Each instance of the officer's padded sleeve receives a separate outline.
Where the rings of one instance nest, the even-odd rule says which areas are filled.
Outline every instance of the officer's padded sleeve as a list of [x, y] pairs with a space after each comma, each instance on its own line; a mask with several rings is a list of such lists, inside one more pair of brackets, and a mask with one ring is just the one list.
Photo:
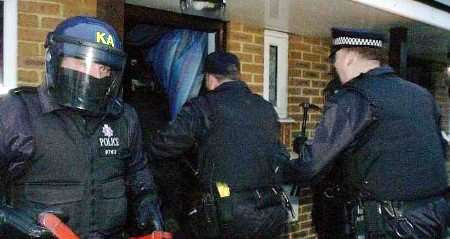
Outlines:
[[147, 159], [143, 151], [143, 147], [142, 130], [135, 110], [128, 106], [125, 110], [125, 115], [128, 115], [128, 124], [129, 137], [128, 142], [131, 155], [128, 165], [126, 178], [128, 195], [130, 200], [129, 207], [130, 217], [128, 229], [132, 233], [136, 233], [140, 234], [153, 226], [154, 229], [161, 230], [162, 221], [159, 209], [159, 202], [157, 194], [157, 189], [155, 185], [153, 177], [149, 168]]
[[7, 152], [6, 144], [5, 129], [3, 125], [1, 117], [3, 116], [0, 114], [0, 157], [0, 180], [4, 181], [4, 176], [7, 170], [8, 161], [6, 157]]
[[181, 155], [193, 147], [195, 143], [201, 136], [209, 126], [206, 119], [205, 111], [201, 109], [201, 102], [195, 100], [193, 101], [189, 101], [184, 105], [174, 121], [170, 122], [165, 128], [156, 132], [156, 134], [152, 135], [151, 142], [149, 146], [149, 152], [152, 160], [158, 160], [174, 158]]
[[[5, 157], [7, 149], [6, 148], [7, 142], [6, 138], [5, 129], [3, 122], [2, 115], [4, 114], [0, 114], [0, 168], [3, 169], [6, 159]], [[2, 104], [2, 100], [0, 97], [0, 105]], [[4, 172], [2, 171], [4, 170], [0, 170], [0, 172]], [[1, 105], [0, 108], [1, 110]]]
[[140, 197], [144, 195], [150, 194], [154, 194], [156, 199], [156, 188], [154, 182], [153, 177], [147, 164], [148, 162], [146, 157], [143, 151], [142, 130], [138, 119], [136, 111], [130, 107], [125, 107], [125, 114], [128, 119], [128, 137], [129, 147], [131, 155], [127, 165], [127, 184], [129, 193], [132, 199]]
[[367, 98], [357, 91], [352, 89], [345, 89], [330, 99], [325, 107], [325, 111], [317, 129], [316, 129], [314, 138], [306, 142], [299, 159], [291, 161], [293, 167], [297, 173], [296, 178], [298, 182], [302, 183], [314, 181], [320, 181], [320, 175], [325, 175], [326, 171], [330, 169], [338, 155], [355, 143], [357, 143], [358, 137], [366, 129], [376, 121], [376, 108], [371, 104]]
[[31, 134], [31, 126], [29, 122], [29, 114], [25, 105], [19, 97], [10, 95], [6, 95], [0, 98], [0, 180], [4, 182], [13, 178], [21, 176], [24, 172], [26, 167], [26, 163], [33, 153], [33, 142]]

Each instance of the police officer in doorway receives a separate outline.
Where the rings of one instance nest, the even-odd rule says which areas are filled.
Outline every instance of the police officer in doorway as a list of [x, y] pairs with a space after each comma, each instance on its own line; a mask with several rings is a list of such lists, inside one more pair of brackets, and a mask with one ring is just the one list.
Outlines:
[[214, 52], [207, 56], [204, 68], [206, 86], [209, 91], [206, 95], [195, 98], [185, 104], [175, 120], [152, 137], [149, 152], [153, 160], [166, 160], [182, 154], [193, 147], [198, 147], [199, 178], [203, 188], [202, 196], [193, 206], [192, 210], [188, 212], [193, 229], [195, 238], [275, 238], [281, 234], [287, 219], [286, 201], [285, 196], [275, 181], [275, 175], [272, 161], [275, 155], [285, 153], [279, 143], [279, 124], [277, 115], [272, 105], [259, 96], [252, 93], [244, 82], [240, 80], [240, 62], [234, 54], [222, 52]]
[[384, 65], [385, 58], [382, 49], [384, 42], [383, 35], [360, 29], [333, 28], [332, 32], [333, 42], [331, 57], [343, 87], [327, 101], [323, 117], [312, 140], [306, 141], [301, 150], [301, 157], [293, 165], [296, 170], [296, 179], [300, 181], [320, 182], [333, 165], [340, 164], [344, 175], [345, 194], [349, 195], [349, 217], [353, 230], [346, 238], [443, 238], [445, 233], [450, 212], [449, 206], [443, 197], [448, 185], [446, 168], [447, 154], [447, 146], [440, 133], [440, 115], [438, 107], [432, 95], [422, 87], [399, 78], [390, 66]]
[[[97, 239], [125, 238], [126, 227], [138, 234], [145, 234], [157, 230], [161, 230], [162, 222], [152, 177], [142, 150], [141, 129], [134, 110], [122, 102], [119, 96], [122, 74], [126, 59], [121, 43], [115, 31], [110, 25], [91, 17], [78, 16], [67, 19], [61, 23], [47, 36], [45, 61], [46, 73], [44, 82], [37, 88], [16, 88], [0, 99], [0, 174], [2, 185], [1, 192], [4, 197], [0, 209], [0, 238], [45, 238], [50, 236], [50, 232], [38, 223], [38, 219], [42, 212], [56, 213], [81, 238]], [[127, 217], [133, 226], [127, 226]]]

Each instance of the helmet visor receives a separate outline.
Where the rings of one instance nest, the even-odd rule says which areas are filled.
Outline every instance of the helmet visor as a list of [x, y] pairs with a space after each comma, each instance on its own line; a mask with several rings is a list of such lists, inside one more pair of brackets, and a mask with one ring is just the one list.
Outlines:
[[70, 56], [63, 56], [60, 61], [57, 74], [57, 83], [55, 87], [57, 93], [56, 95], [59, 103], [65, 106], [71, 107], [98, 113], [103, 112], [112, 98], [118, 95], [119, 88], [122, 76], [122, 70], [118, 71], [116, 68], [94, 61], [92, 57], [87, 57], [83, 59]]
[[122, 50], [105, 45], [83, 41], [67, 36], [55, 36], [51, 39], [54, 55], [52, 56], [57, 58], [53, 60], [57, 65], [55, 71], [55, 80], [54, 86], [51, 90], [59, 104], [66, 106], [98, 113], [104, 112], [109, 102], [119, 94], [122, 77], [126, 61], [126, 54]]

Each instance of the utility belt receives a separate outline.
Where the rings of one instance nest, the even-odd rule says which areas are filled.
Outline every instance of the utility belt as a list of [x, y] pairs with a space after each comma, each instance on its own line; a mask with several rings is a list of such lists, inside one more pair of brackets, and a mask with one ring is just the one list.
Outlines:
[[198, 201], [194, 202], [193, 207], [188, 213], [189, 223], [195, 238], [216, 238], [220, 237], [220, 225], [218, 215], [217, 204], [215, 199], [213, 195], [209, 193], [204, 193]]
[[248, 200], [254, 200], [256, 208], [261, 210], [270, 207], [283, 205], [287, 209], [293, 214], [294, 213], [290, 202], [287, 196], [281, 187], [276, 186], [274, 187], [265, 187], [251, 190], [239, 191], [235, 193], [238, 197], [243, 197]]
[[425, 199], [406, 201], [392, 201], [388, 200], [384, 201], [358, 199], [349, 204], [351, 208], [350, 220], [352, 224], [354, 238], [363, 238], [367, 239], [376, 238], [382, 238], [387, 235], [394, 235], [398, 238], [411, 238], [414, 234], [414, 224], [405, 215], [406, 212], [415, 208], [424, 206], [429, 203], [442, 198], [439, 196]]
[[236, 191], [234, 190], [224, 194], [218, 186], [218, 193], [203, 193], [201, 199], [194, 203], [194, 207], [188, 213], [190, 220], [191, 227], [192, 227], [196, 238], [234, 238], [231, 232], [231, 228], [233, 221], [233, 204], [243, 201], [251, 202], [257, 209], [261, 210], [272, 207], [279, 206], [283, 206], [290, 210], [293, 212], [290, 202], [284, 192], [279, 187], [271, 187]]

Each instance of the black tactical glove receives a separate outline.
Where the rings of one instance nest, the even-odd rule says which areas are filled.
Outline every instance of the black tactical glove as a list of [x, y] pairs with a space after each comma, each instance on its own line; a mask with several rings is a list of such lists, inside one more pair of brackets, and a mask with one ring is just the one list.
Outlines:
[[28, 236], [32, 238], [55, 238], [51, 232], [39, 224], [38, 220], [39, 214], [45, 212], [54, 214], [60, 218], [63, 218], [63, 214], [61, 210], [54, 209], [50, 208], [46, 209], [40, 208], [15, 208], [8, 206], [2, 206], [0, 209], [0, 235], [8, 235], [8, 238], [14, 238], [19, 237]]
[[294, 140], [293, 145], [293, 151], [296, 153], [300, 155], [302, 153], [300, 153], [303, 149], [304, 145], [307, 140], [307, 137], [303, 135], [299, 134]]
[[136, 217], [137, 227], [140, 233], [144, 233], [145, 234], [150, 233], [154, 231], [163, 231], [163, 221], [160, 209], [160, 203], [156, 196], [151, 195], [147, 195], [143, 197], [136, 209]]

